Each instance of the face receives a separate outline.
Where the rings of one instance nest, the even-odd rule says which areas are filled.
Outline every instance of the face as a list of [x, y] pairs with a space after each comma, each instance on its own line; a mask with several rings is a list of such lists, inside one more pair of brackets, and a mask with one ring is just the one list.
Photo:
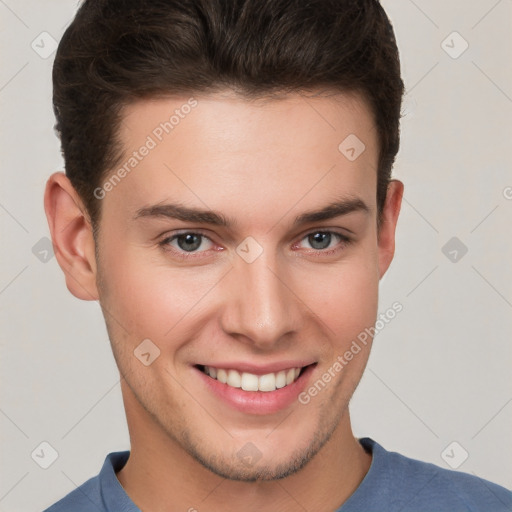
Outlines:
[[392, 259], [392, 234], [396, 219], [385, 225], [389, 235], [378, 241], [376, 199], [378, 147], [372, 115], [364, 102], [356, 96], [306, 98], [297, 94], [275, 100], [249, 101], [227, 94], [141, 101], [127, 107], [119, 136], [125, 150], [124, 168], [97, 190], [102, 210], [98, 239], [97, 287], [116, 361], [124, 378], [123, 391], [129, 422], [159, 430], [163, 440], [179, 447], [205, 467], [226, 478], [238, 480], [270, 479], [290, 475], [304, 466], [346, 421], [348, 403], [367, 362], [371, 340], [340, 369], [336, 364], [361, 332], [376, 323], [379, 281]]

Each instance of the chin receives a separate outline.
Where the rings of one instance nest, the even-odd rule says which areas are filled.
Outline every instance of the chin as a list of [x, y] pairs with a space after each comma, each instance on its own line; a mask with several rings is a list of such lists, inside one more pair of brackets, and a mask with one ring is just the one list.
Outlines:
[[[316, 426], [311, 433], [294, 432], [283, 436], [287, 439], [293, 441], [285, 446], [276, 436], [276, 441], [270, 442], [268, 437], [276, 433], [262, 433], [261, 436], [253, 435], [253, 441], [248, 441], [240, 447], [240, 443], [235, 447], [222, 447], [212, 439], [212, 446], [208, 447], [203, 443], [194, 442], [188, 432], [183, 433], [181, 444], [188, 454], [204, 467], [216, 475], [229, 480], [247, 482], [279, 480], [290, 476], [298, 472], [308, 464], [320, 451], [329, 440], [339, 423], [339, 417], [331, 418], [331, 422], [319, 420]], [[229, 438], [232, 443], [235, 438]], [[230, 457], [227, 453], [233, 453]]]

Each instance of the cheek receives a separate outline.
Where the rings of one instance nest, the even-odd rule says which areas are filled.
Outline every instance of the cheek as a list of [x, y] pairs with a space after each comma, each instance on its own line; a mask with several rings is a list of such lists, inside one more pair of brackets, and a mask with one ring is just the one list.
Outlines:
[[205, 267], [194, 270], [167, 266], [160, 260], [149, 258], [137, 249], [131, 253], [127, 252], [123, 257], [109, 258], [106, 254], [101, 267], [102, 283], [100, 292], [102, 302], [129, 334], [135, 344], [140, 339], [148, 338], [154, 340], [160, 346], [164, 347], [163, 340], [168, 340], [174, 330], [180, 330], [195, 320], [201, 311], [201, 300], [219, 279], [216, 271], [207, 271]]
[[[112, 245], [101, 253], [100, 271], [102, 284], [100, 288], [101, 300], [116, 321], [123, 326], [134, 345], [148, 337], [161, 347], [168, 346], [170, 338], [175, 340], [174, 350], [181, 343], [185, 343], [193, 325], [197, 330], [214, 312], [211, 291], [219, 284], [225, 298], [230, 295], [225, 282], [219, 282], [228, 267], [207, 265], [190, 268], [166, 265], [160, 256], [148, 257], [148, 248], [126, 248], [122, 251]], [[287, 275], [297, 300], [301, 302], [330, 328], [330, 335], [342, 344], [375, 322], [378, 304], [378, 269], [376, 255], [370, 244], [361, 244], [359, 248], [335, 264], [307, 264], [287, 268]]]
[[297, 282], [301, 283], [297, 294], [311, 310], [316, 315], [330, 328], [329, 334], [341, 342], [346, 343], [348, 338], [355, 336], [369, 326], [374, 324], [376, 318], [378, 306], [378, 288], [379, 284], [377, 263], [370, 252], [359, 251], [335, 266], [318, 266], [312, 278], [312, 269], [305, 269], [301, 278]]

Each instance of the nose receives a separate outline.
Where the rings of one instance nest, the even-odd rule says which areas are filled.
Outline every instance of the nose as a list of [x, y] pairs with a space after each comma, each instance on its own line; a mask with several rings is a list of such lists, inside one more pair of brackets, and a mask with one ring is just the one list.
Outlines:
[[226, 280], [225, 301], [221, 317], [221, 326], [226, 333], [261, 350], [266, 350], [274, 348], [283, 343], [284, 338], [289, 338], [294, 333], [300, 330], [305, 317], [301, 300], [293, 292], [293, 283], [290, 271], [285, 268], [285, 263], [281, 262], [268, 251], [264, 251], [255, 261], [248, 263], [241, 258], [236, 258], [233, 269], [229, 273]]

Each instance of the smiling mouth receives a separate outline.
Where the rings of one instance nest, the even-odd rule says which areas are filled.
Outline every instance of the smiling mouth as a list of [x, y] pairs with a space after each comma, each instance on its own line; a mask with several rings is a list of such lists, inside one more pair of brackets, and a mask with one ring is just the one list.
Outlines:
[[284, 388], [295, 382], [310, 365], [302, 367], [297, 367], [262, 375], [258, 375], [247, 372], [240, 372], [234, 369], [225, 369], [202, 365], [196, 365], [196, 367], [211, 378], [229, 386], [235, 388], [240, 388], [245, 391], [250, 391], [255, 392], [259, 391], [264, 392], [269, 392]]

